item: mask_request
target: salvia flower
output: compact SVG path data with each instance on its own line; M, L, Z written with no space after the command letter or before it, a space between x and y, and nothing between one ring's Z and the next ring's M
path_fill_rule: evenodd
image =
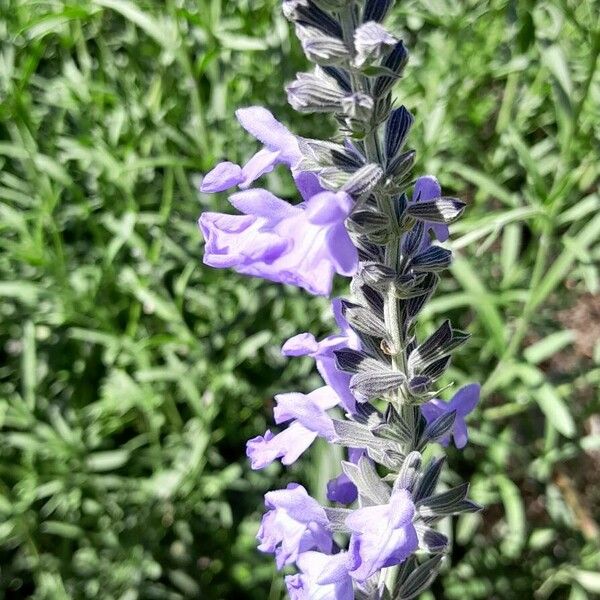
M264 552L275 554L278 568L296 561L301 553L311 550L318 550L325 553L331 553L334 544L327 516L325 511L316 500L309 496L304 487L297 484L289 484L287 489L269 492L265 496L265 504L268 510L264 516L258 534L258 538L260 542L259 549Z
M351 413L355 411L356 401L350 389L351 375L337 368L334 351L344 348L360 349L360 341L357 335L350 327L342 312L342 306L339 299L335 299L332 304L334 318L340 330L339 334L333 334L318 342L312 333L305 333L299 334L288 340L282 347L282 353L286 356L309 356L315 359L318 370L327 385L331 387L340 399L341 404L345 410Z
M365 581L383 568L399 564L402 562L418 548L418 539L413 520L415 513L415 507L409 492L404 489L398 489L392 495L388 504L359 508L344 521L351 531L349 550L349 575L359 581Z
M411 203L417 203L435 199L441 197L441 188L436 178L432 176L422 176L417 179L414 188ZM449 237L449 232L448 225L444 223L429 222L425 222L425 227L426 231L431 231L437 240L444 243Z
M345 473L341 473L339 476L329 481L327 485L327 499L330 501L348 505L357 500L358 494L358 490L356 486ZM356 464L365 456L367 450L356 448L348 448L348 458L351 463Z
M204 176L200 188L202 192L209 193L221 192L238 185L243 189L248 187L261 176L271 171L277 164L284 164L291 168L301 159L297 138L286 127L276 120L269 111L261 107L250 107L236 110L236 116L242 127L264 144L264 148L260 150L242 167L228 161L220 163L210 172Z
M300 555L296 563L301 573L286 577L286 584L290 598L294 600L353 600L354 594L352 581L347 570L347 553L340 553L333 555L329 555L312 551Z
M301 287L316 295L330 295L334 273L350 276L357 270L357 253L344 226L344 221L352 207L352 199L346 193L323 191L313 196L307 201L298 205L292 205L263 189L258 188L235 193L230 198L231 204L240 211L243 215L229 215L208 212L201 215L199 225L206 241L204 259L205 264L217 268L231 268L240 273Z
M327 414L327 410L339 404L340 399L332 388L325 386L307 394L296 393L280 394L274 397L278 405L274 408L275 422L279 424L290 422L289 426L280 433L274 436L269 430L264 435L251 439L247 444L247 454L250 459L252 468L257 469L263 468L278 458L286 465L292 464L314 441L319 436L331 442L336 439L332 418Z
M467 426L464 419L473 411L479 402L480 392L480 384L470 384L459 389L449 402L436 398L423 405L421 410L428 423L432 423L443 415L455 412L455 417L452 432L447 434L440 440L443 445L447 446L452 435L456 447L460 449L466 446L468 439Z

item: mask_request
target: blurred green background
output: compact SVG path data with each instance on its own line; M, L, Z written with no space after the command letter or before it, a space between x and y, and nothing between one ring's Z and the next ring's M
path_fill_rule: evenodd
M334 129L326 117L295 115L286 105L282 86L306 65L275 0L0 0L0 598L71 599L279 599L283 588L269 558L256 553L254 537L262 509L262 493L293 479L306 482L318 496L336 460L320 446L287 473L275 465L263 472L251 473L244 457L244 441L264 431L271 419L271 397L278 391L311 390L319 384L310 361L282 359L278 348L287 337L306 329L323 336L332 328L327 302L290 289L202 267L202 242L195 223L202 209L227 210L226 197L199 196L196 179L219 159L245 160L257 147L232 118L236 106L265 104L299 134L323 137ZM600 304L598 267L600 259L600 29L598 0L403 0L389 19L412 49L412 60L396 94L418 117L410 140L419 153L418 172L437 173L447 192L469 200L467 215L452 231L457 262L425 314L428 328L447 315L474 335L450 374L456 382L484 380L485 399L471 420L472 444L462 453L450 453L449 482L457 475L473 481L473 497L488 508L453 524L453 559L427 599L591 599L600 597ZM294 197L291 182L279 171L268 178L268 187L285 197Z

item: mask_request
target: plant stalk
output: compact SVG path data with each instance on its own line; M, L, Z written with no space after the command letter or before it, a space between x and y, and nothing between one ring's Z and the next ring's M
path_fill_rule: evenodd
M388 291L384 298L384 324L391 337L392 367L406 373L407 369L406 344L403 334L398 307L398 302L394 288L391 284ZM371 124L371 128L367 132L362 141L364 146L365 157L368 163L382 164L378 126ZM397 272L401 272L403 259L400 249L401 238L394 234L386 244L384 264ZM357 24L355 8L352 3L340 16L344 40L350 48L354 50L354 34ZM414 431L415 425L413 408L408 401L409 397L402 386L397 392L394 402L397 411ZM382 569L379 577L378 590L379 598L384 593L385 589L393 590L397 569ZM370 93L370 83L367 77L350 69L352 92ZM388 216L391 220L395 219L395 211L392 198L383 194L377 194L377 201L379 210ZM413 448L408 444L404 451L408 454Z

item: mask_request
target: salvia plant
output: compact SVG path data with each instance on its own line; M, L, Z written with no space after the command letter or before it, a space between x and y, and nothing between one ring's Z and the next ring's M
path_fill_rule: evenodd
M262 107L239 109L238 122L264 145L244 166L222 162L203 178L201 191L211 193L238 187L228 200L241 214L204 213L200 218L207 265L297 286L314 295L330 295L334 274L350 277L350 299L333 300L333 312L340 332L319 341L310 333L298 334L283 345L284 356L312 356L326 385L308 394L290 393L276 395L275 422L283 427L279 433L268 432L247 442L247 453L253 469L262 469L277 459L289 466L319 437L347 448L347 459L341 463L339 476L327 484L328 506L323 506L299 484L265 494L266 511L258 535L260 550L274 554L278 568L288 571L286 582L290 598L331 600L368 599L410 600L430 587L448 551L449 539L435 528L444 517L480 510L468 497L468 483L441 491L438 483L445 459L425 452L429 444L465 446L467 439L465 419L479 401L479 384L470 384L457 391L449 402L439 398L447 388L438 383L450 364L452 354L469 336L445 321L429 337L418 336L417 319L451 261L451 251L435 243L448 240L448 224L461 216L465 203L442 195L438 181L433 176L412 177L415 152L406 146L413 119L407 107L394 105L391 92L408 62L406 45L381 24L393 6L393 0L283 0L283 11L294 27L307 57L317 65L311 73L300 73L287 88L288 101L299 112L331 113L339 125L338 137L326 140L297 138ZM290 169L302 201L292 205L253 183L279 164Z

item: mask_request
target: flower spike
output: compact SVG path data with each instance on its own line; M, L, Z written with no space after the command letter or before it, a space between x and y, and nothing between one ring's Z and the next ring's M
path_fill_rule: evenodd
M264 145L244 166L224 161L204 177L200 191L212 193L238 188L228 199L239 214L204 213L200 218L207 265L303 288L312 295L330 295L335 274L350 278L350 297L333 301L333 311L339 331L319 341L311 333L300 333L283 344L284 356L311 356L326 385L310 393L279 393L275 398L274 419L279 432L268 431L247 442L247 453L253 469L262 469L276 460L290 466L319 438L348 450L336 477L327 484L328 506L323 506L298 484L265 494L266 511L258 535L260 551L274 554L277 568L293 566L296 572L285 577L289 597L298 600L409 600L430 587L451 549L448 538L435 528L442 518L481 509L468 496L468 482L440 492L438 486L445 459L425 460L423 453L429 444L465 446L468 438L466 419L479 403L479 384L464 385L448 402L440 398L449 385L440 384L455 352L470 337L446 320L431 335L422 337L414 325L452 259L452 252L442 245L449 237L448 226L462 215L466 203L444 195L437 179L429 174L414 178L415 152L408 146L414 118L406 106L394 107L390 90L403 74L409 55L404 43L382 24L394 0L283 0L283 13L294 25L306 55L316 66L311 73L300 73L287 87L288 102L298 111L333 115L341 129L336 140L301 139L293 134L266 110L255 106L237 111L239 123ZM265 174L281 166L290 169L298 190L298 203L290 203L253 184Z

